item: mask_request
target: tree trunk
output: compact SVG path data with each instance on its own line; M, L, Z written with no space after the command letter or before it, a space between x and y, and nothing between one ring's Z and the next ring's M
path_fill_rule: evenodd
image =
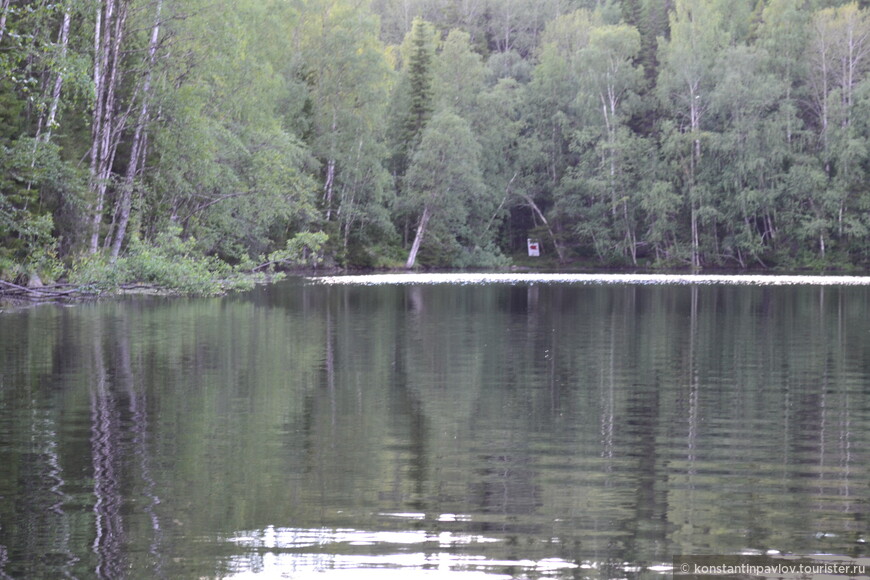
M100 226L102 221L110 177L124 116L117 114L115 110L116 92L121 76L120 69L122 57L121 47L125 30L128 10L128 0L107 0L97 11L95 31L95 49L94 72L95 102L92 117L92 138L90 172L91 188L94 195L91 217L91 236L89 248L91 254L96 253L99 247Z
M488 222L486 228L484 229L484 233L488 232L499 213L502 209L507 201L510 195L510 189L513 183L517 177L519 172L515 172L505 188L505 195L503 199L497 208Z
M691 206L691 224L692 246L691 262L694 269L700 269L700 247L699 232L697 214L697 210L695 206L694 200L690 200Z
M324 196L326 207L326 219L328 222L331 218L332 212L332 203L334 187L334 183L336 162L333 158L327 161L327 170L324 188Z
M405 266L407 270L414 267L416 257L423 239L429 221L431 217L431 211L429 205L425 206L418 226L415 238L410 251L408 259Z
M126 232L131 212L133 186L145 156L145 133L149 118L149 102L152 78L158 44L163 0L157 0L155 19L149 43L147 68L143 87L141 93L141 105L134 133L128 166L117 209L118 223L111 249L110 259L113 263L118 257Z
M697 166L700 162L701 154L701 143L698 137L700 129L701 110L697 102L699 98L695 85L690 85L690 108L691 128L694 138L690 166L689 200L691 208L691 224L692 246L691 256L692 268L700 269L700 240L698 218L699 202L697 208L695 202Z
M627 201L623 201L623 215L625 223L625 231L626 241L633 266L637 266L637 245L636 236L633 228L631 222L628 210Z
M61 47L61 70L56 71L51 97L51 103L47 115L43 109L39 114L34 140L33 154L31 162L31 169L35 168L37 151L40 142L49 143L52 131L54 127L63 83L63 68L67 53L70 26L71 22L71 9L67 6L64 11L64 16L58 38L58 42ZM32 182L28 182L27 190L31 190Z
M92 474L94 505L94 539L91 547L96 556L96 569L98 578L118 578L124 576L128 562L126 556L126 533L122 511L123 503L123 493L121 487L121 471L125 464L124 451L121 447L122 439L121 417L116 395L112 391L110 378L104 356L104 336L102 326L98 326L93 336L93 363L96 373L96 379L90 389Z
M36 137L40 140L46 143L50 141L52 131L55 126L64 77L63 77L62 69L57 71L51 97L51 104L47 116L40 115ZM71 9L67 6L64 11L64 15L59 36L59 43L61 47L61 63L65 61L67 54L70 27L71 23ZM41 133L44 126L46 133Z
M5 32L6 26L7 16L9 8L10 0L3 0L0 3L0 41L2 41Z
M531 197L527 195L522 196L529 204L533 211L544 224L546 226L557 253L560 264L565 262L564 250L558 242L553 230L540 209Z

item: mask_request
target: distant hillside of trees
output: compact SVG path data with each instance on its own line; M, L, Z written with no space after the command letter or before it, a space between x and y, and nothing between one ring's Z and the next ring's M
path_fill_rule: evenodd
M349 267L499 267L522 260L527 238L539 238L549 264L712 268L860 268L870 264L870 17L866 3L823 0L463 0L0 0L0 280L111 278L123 264L136 277L188 260L208 264L210 273L317 262Z

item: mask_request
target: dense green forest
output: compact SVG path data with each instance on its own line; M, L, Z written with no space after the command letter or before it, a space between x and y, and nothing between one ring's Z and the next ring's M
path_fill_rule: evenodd
M614 266L831 268L860 267L870 263L870 13L864 2L797 0L0 0L0 278L7 280L74 280L227 276L285 265L322 263L350 267L500 267L523 259L529 237L543 243L542 263Z

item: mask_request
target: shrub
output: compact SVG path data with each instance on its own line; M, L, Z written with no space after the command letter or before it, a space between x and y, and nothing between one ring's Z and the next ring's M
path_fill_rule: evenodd
M151 284L164 289L190 295L208 296L220 294L228 290L250 289L256 282L259 276L244 275L233 270L230 266L216 258L197 255L194 249L196 243L194 239L181 240L179 229L172 229L157 237L152 246L135 237L130 240L126 255L112 263L101 254L87 256L78 260L74 265L70 278L73 283L94 287L103 291L113 291L127 284L140 283Z

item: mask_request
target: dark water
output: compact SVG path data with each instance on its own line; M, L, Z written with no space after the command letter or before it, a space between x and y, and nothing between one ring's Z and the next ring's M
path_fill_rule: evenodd
M0 314L0 578L242 578L369 577L663 578L674 555L781 552L866 558L870 536L870 287L788 287L556 284L401 286L326 286L297 279L225 299L129 299L68 307L47 306Z

